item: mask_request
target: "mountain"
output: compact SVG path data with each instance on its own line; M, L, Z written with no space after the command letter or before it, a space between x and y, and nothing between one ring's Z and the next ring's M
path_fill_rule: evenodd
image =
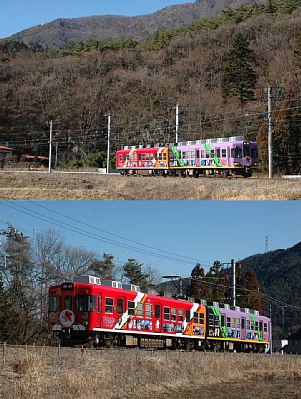
M44 47L64 48L70 42L87 41L90 37L110 41L125 38L131 38L137 41L145 40L155 33L181 27L204 18L217 16L221 10L228 6L235 7L242 4L252 4L253 0L204 0L195 3L172 6L163 9L157 12L147 15L132 17L110 15L102 16L96 16L68 19L61 18L46 24L35 26L12 35L9 39L22 41L27 44L33 43L37 43Z
M262 254L256 254L241 261L246 269L254 269L265 293L280 302L273 302L272 312L274 323L279 325L290 326L301 326L301 292L300 288L301 282L301 242L290 248L286 249L280 249ZM296 306L296 310L286 307L283 302L291 305Z

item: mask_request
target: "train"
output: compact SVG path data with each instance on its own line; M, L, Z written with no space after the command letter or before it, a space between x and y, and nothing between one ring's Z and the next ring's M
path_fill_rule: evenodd
M271 320L255 310L189 298L174 297L170 294L157 292L152 289L145 289L143 293L138 286L131 284L125 284L112 280L102 280L98 277L87 275L83 275L61 284L49 286L48 309L48 329L54 339L66 346L88 346L97 348L104 347L130 347L164 349L203 350L265 353L270 350L271 334Z
M170 176L194 176L194 177L216 175L227 177L235 176L251 177L254 171L259 167L260 161L258 157L258 144L254 141L248 141L242 136L234 136L232 137L190 141L161 145L157 144L153 145L147 145L125 146L123 149L116 152L116 168L121 173L126 175L133 174L141 174Z

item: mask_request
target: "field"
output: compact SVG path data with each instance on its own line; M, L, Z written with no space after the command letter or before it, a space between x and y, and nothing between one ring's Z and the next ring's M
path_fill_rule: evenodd
M301 399L301 357L292 355L267 355L249 354L157 351L157 352L137 350L89 350L58 348L37 348L7 348L3 350L0 369L0 397L8 399L71 399L78 398L101 399L133 399L137 398L166 399L214 399L227 396L232 399L250 398L271 399Z
M31 172L27 173L17 172L0 172L0 200L24 200L28 199L45 200L63 200L67 199L76 200L175 200L301 200L301 180L274 179L272 180L254 177L248 179L240 178L227 179L217 178L201 178L197 179L190 177L185 178L177 177L144 177L122 176L118 174L106 175L94 173L85 174L67 173L45 173Z

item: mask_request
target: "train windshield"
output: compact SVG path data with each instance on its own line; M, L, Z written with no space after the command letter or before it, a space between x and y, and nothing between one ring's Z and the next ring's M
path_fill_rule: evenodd
M59 311L60 309L60 296L50 296L49 299L48 310L51 311Z
M231 157L234 158L241 158L242 156L242 148L238 146L235 146L235 147L231 149Z
M244 145L244 156L250 156L250 144L245 142Z
M76 297L76 310L81 312L88 311L94 311L96 308L96 298L93 296L81 295Z

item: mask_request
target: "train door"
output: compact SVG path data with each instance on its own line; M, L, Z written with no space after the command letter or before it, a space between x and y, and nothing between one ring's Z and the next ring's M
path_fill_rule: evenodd
M244 339L246 338L246 318L244 317L242 317L241 322L241 338Z
M121 318L125 311L125 298L120 296L117 296L117 314L117 320L119 320Z
M154 321L154 331L156 332L160 332L162 329L162 305L159 303L155 303Z
M97 292L96 297L95 315L95 327L101 327L101 317L102 313L101 312L102 300L101 293L99 292Z

